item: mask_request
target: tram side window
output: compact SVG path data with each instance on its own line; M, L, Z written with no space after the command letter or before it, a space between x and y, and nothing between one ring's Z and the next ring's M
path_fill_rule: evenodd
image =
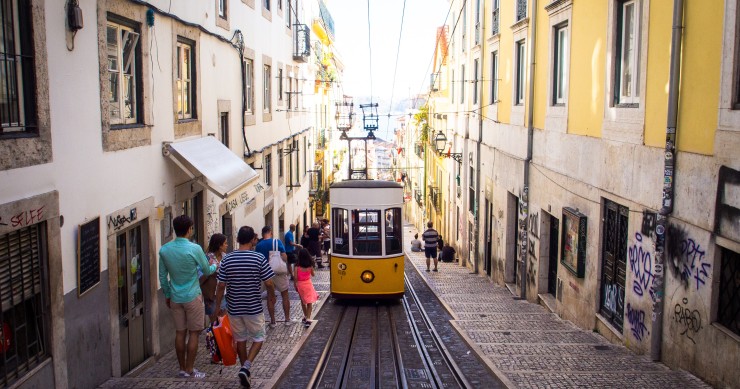
M352 210L352 226L354 255L363 256L369 256L382 255L382 248L380 232L380 210Z
M401 208L392 208L385 211L385 228L386 250L386 255L394 254L398 254L402 252L402 238L401 215Z
M332 210L333 213L332 218L333 252L340 254L349 254L349 225L348 212L346 209L336 208Z

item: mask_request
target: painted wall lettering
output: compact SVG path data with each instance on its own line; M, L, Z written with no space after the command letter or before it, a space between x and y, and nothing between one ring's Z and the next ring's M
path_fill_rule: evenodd
M635 309L634 310L628 302L627 307L627 314L628 322L630 323L632 335L639 341L642 341L649 333L645 324L645 313L643 310Z
M114 231L118 231L137 219L137 212L136 208L132 208L129 213L131 215L127 216L120 214L113 216L109 216L107 221L107 225L109 229L113 229Z
M616 312L620 293L619 292L619 286L615 284L608 284L605 286L604 301L604 305L607 309L613 313Z
M704 248L696 240L692 238L680 227L673 225L669 225L668 230L667 251L669 255L669 259L668 264L674 275L682 281L685 287L689 287L689 285L694 285L697 291L706 284L712 265L706 261L706 253Z
M654 302L655 298L653 288L653 281L654 277L652 269L653 264L651 252L643 246L643 237L641 233L635 232L635 244L628 248L628 253L630 268L634 276L633 285L633 290L635 294L642 297L647 291Z
M700 312L696 309L692 309L687 306L688 302L687 298L682 298L682 304L676 304L674 308L674 320L682 330L681 335L685 336L692 341L692 343L696 344L694 337L702 328L702 320Z
M219 216L218 209L213 198L211 198L211 202L207 204L206 215L206 239L210 239L213 234L219 231L220 225L220 220Z

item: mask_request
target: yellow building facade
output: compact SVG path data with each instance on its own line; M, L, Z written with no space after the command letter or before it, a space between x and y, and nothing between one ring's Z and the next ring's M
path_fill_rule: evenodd
M538 302L582 328L595 330L613 342L663 360L669 367L686 369L714 385L731 386L740 381L738 366L740 351L740 191L740 73L738 0L725 0L703 3L668 0L587 1L569 0L478 0L452 3L445 29L445 62L433 70L444 83L429 91L430 125L448 139L446 150L428 157L427 182L439 186L445 207L439 230L457 250L465 265L532 302ZM461 154L460 163L443 155L448 152ZM676 77L671 77L672 60L676 62ZM435 150L433 136L428 139L429 149Z

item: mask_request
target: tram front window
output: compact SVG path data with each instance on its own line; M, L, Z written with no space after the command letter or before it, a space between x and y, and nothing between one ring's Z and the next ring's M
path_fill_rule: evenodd
M354 255L363 256L377 256L382 255L382 248L380 230L381 226L380 221L380 210L352 210L352 233L353 239Z
M349 223L348 212L346 209L336 208L332 210L332 223L333 253L349 255Z
M395 254L400 254L402 251L402 238L401 215L401 208L392 208L385 211L385 228L386 250L386 255Z

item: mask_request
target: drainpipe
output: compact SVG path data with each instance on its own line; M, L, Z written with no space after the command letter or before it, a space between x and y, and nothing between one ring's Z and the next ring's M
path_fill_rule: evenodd
M476 84L479 94L478 100L479 108L478 117L479 121L478 142L477 140L476 187L477 191L476 196L476 205L474 208L475 212L474 216L476 237L474 247L474 253L476 256L480 255L480 218L481 176L481 157L483 126L483 120L482 111L484 94L482 85L479 85L478 78L478 74L476 74ZM480 52L479 71L481 75L483 74L485 53L484 47L485 37L484 21L485 9L485 1L480 3L479 16L479 33L478 37L481 48ZM479 270L479 259L474 260L474 272L477 274Z
M680 80L681 52L683 13L683 0L674 0L673 21L668 99L668 107L665 150L664 157L664 182L662 198L662 206L657 216L656 232L654 276L654 283L655 299L652 310L651 344L650 355L653 361L657 361L661 359L664 295L665 286L664 281L664 267L666 243L666 232L668 224L668 218L672 213L673 209L675 172L676 164L675 151Z
M526 299L527 291L526 280L527 282L527 251L529 236L527 225L529 214L529 204L528 195L529 187L530 165L532 159L533 149L533 123L534 93L535 85L534 80L535 64L536 26L537 4L537 0L532 0L530 4L530 47L529 54L530 61L529 78L529 85L527 99L527 156L524 162L524 171L523 188L520 201L522 204L520 211L523 217L519 219L519 222L524 224L522 238L519 249L520 257L522 261L520 265L521 298Z

